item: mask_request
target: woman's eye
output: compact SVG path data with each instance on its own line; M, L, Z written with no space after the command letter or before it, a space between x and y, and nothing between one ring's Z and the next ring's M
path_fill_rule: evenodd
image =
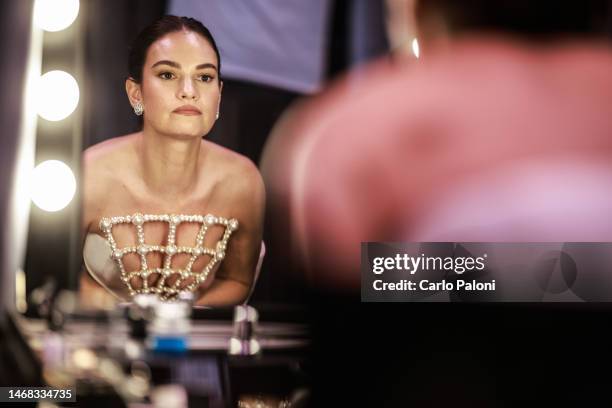
M172 73L168 72L163 72L159 74L159 77L166 80L169 80L174 78L174 75Z
M210 82L215 78L207 74L204 74L199 76L200 80L204 82Z

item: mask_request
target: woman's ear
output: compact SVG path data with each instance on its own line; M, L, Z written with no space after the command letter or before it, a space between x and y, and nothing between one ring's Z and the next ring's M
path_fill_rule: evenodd
M125 82L125 86L127 95L131 105L134 106L138 102L142 102L142 96L140 84L139 84L132 78L127 78Z

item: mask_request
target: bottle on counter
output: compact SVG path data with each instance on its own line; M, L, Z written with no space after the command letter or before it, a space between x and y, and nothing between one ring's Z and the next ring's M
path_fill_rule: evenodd
M262 350L256 334L257 329L258 315L257 310L251 306L245 305L238 305L234 307L233 333L229 342L228 353L232 355L253 355L257 354Z
M147 345L149 349L157 352L174 353L185 353L188 349L188 340L191 328L190 316L191 314L191 305L188 299L182 297L174 301L160 302L156 303L153 308L153 316L148 335Z

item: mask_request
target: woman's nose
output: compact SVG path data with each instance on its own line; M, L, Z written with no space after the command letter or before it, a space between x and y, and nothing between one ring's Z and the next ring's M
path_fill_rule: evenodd
M198 98L197 90L193 83L193 81L189 78L185 78L181 83L181 87L179 91L179 98L182 99L190 99L197 100Z

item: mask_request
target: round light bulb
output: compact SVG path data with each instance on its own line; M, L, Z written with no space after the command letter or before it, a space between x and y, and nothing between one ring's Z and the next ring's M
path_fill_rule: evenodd
M36 88L37 92L36 98L38 114L45 119L51 121L58 121L63 119L70 115L77 107L79 100L79 87L74 77L64 71L54 70L46 73L39 78L39 82Z
M36 0L34 6L34 21L36 26L46 31L53 32L62 30L70 26L75 20L79 11L79 0Z
M30 195L33 202L40 208L46 211L51 212L59 211L68 205L74 196L76 189L76 180L72 171L65 163L55 160L50 160L42 163L35 167L32 173L30 187Z

